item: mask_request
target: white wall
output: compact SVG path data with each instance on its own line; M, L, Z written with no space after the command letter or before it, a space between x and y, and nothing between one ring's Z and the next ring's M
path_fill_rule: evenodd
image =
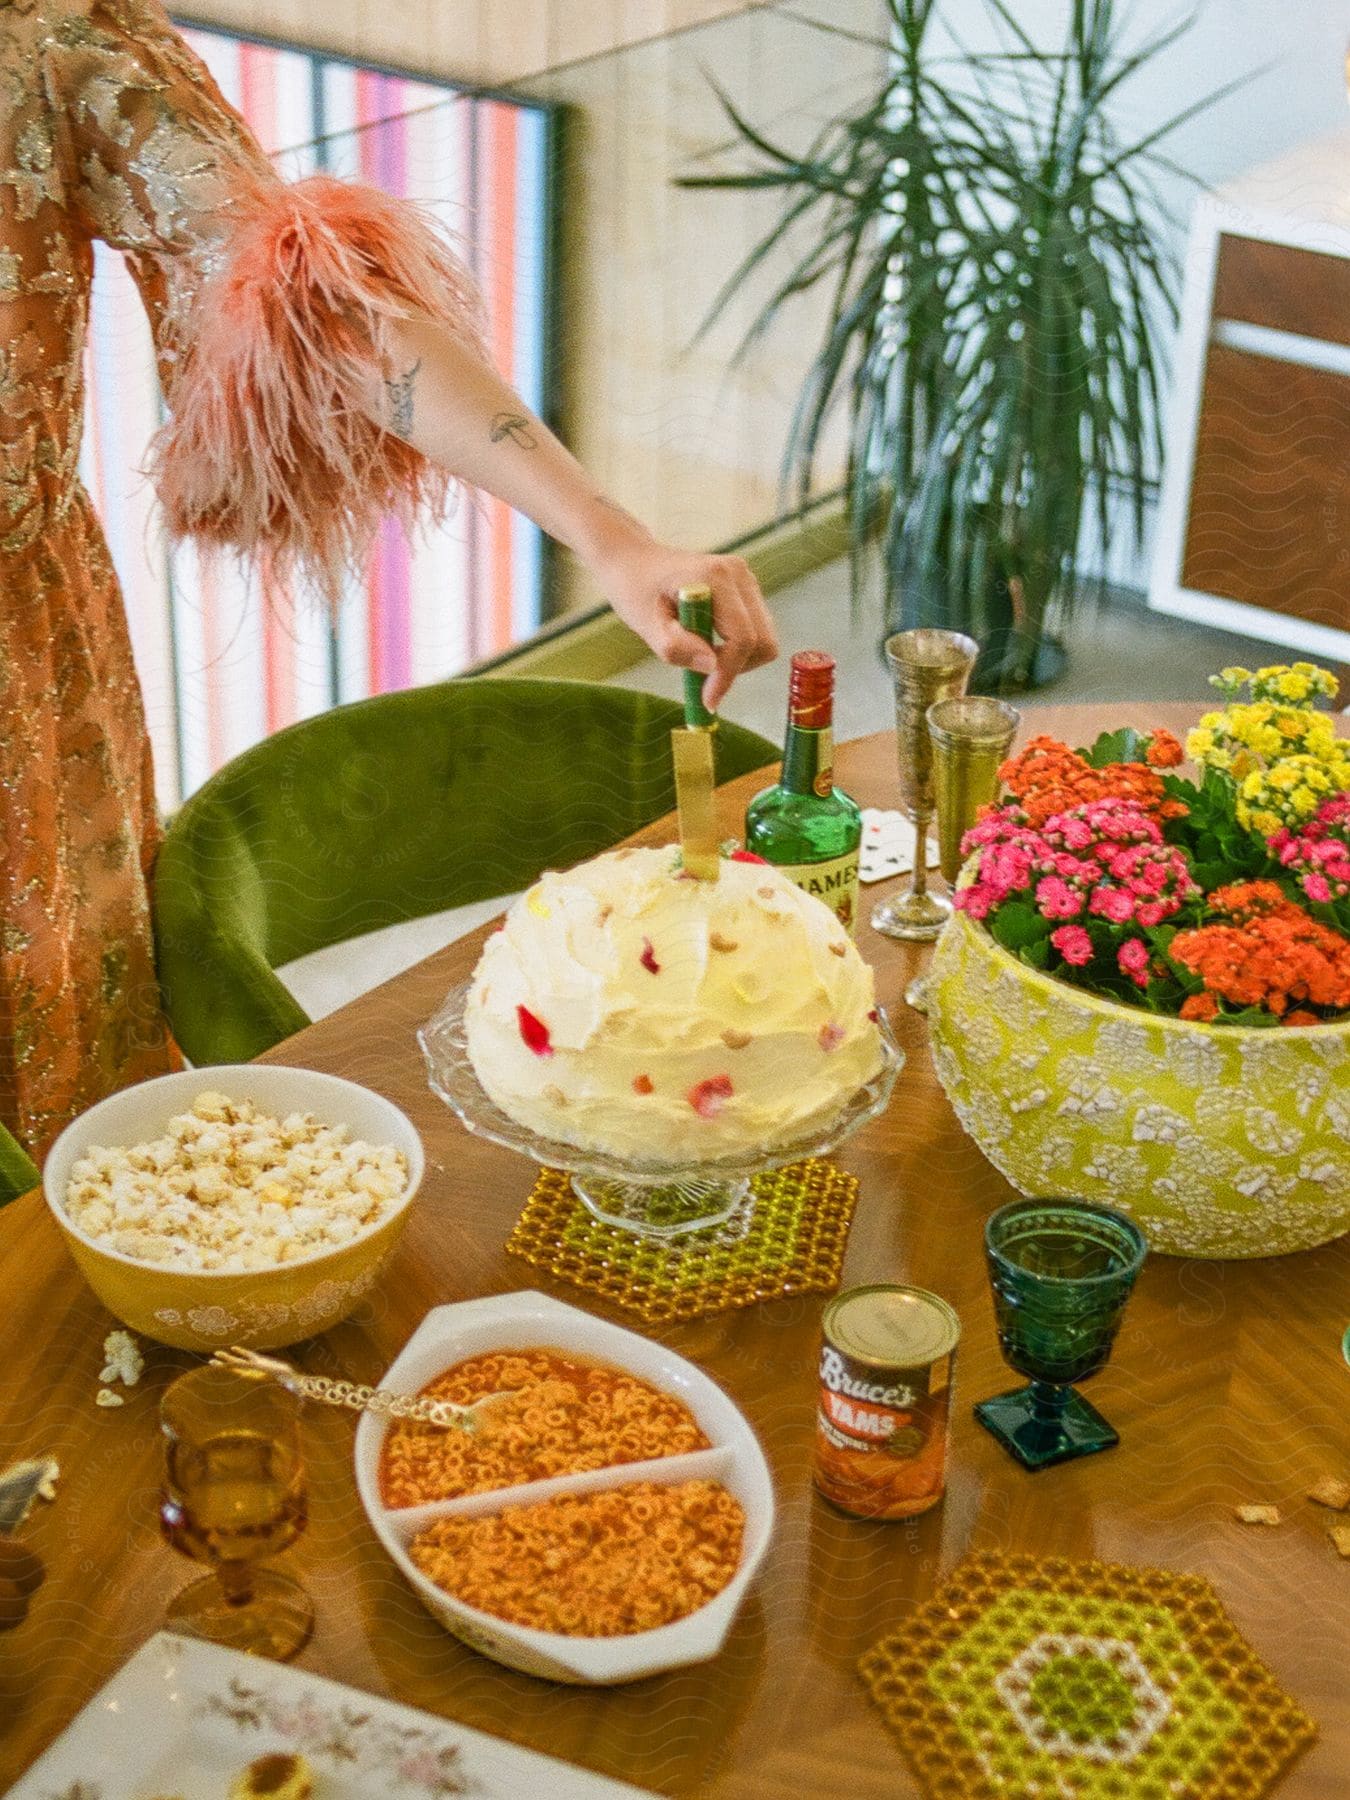
M1300 142L1343 126L1349 121L1344 60L1350 35L1350 0L1197 0L1198 18L1191 31L1118 91L1116 118L1139 137L1235 78L1262 70L1236 92L1185 124L1159 147L1210 188L1282 154ZM985 49L995 44L983 0L939 0L939 16L966 49ZM1121 15L1129 21L1129 42L1137 46L1186 15L1184 0L1121 0ZM1039 44L1052 45L1063 32L1070 0L1012 0L1012 7L1026 32ZM1113 578L1142 589L1148 585L1149 549L1136 555L1129 531L1121 530L1109 569ZM1194 189L1183 181L1164 177L1159 184L1170 207L1181 215L1180 250ZM1097 563L1096 551L1085 544L1084 564Z
M1304 139L1345 124L1348 116L1344 61L1350 34L1350 0L1197 0L1198 19L1190 32L1117 92L1117 118L1144 133L1235 78L1264 69L1237 92L1183 126L1164 144L1169 154L1210 186L1277 156ZM1127 42L1137 47L1186 15L1182 0L1119 0L1120 15L1129 21ZM984 0L940 0L938 17L966 48L985 49L994 44ZM1060 41L1070 0L1013 0L1012 9L1032 39L1047 46ZM1184 204L1186 185L1172 182L1169 193Z

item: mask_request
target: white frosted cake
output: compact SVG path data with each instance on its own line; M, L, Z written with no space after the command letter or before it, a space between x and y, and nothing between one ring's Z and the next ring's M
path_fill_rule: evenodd
M479 1082L503 1112L535 1132L641 1164L688 1162L787 1143L830 1117L879 1069L882 1058L871 971L831 910L766 863L726 860L715 883L682 876L676 850L669 848L613 851L564 873L548 873L512 906L503 927L489 938L474 976L465 1019L469 1051Z

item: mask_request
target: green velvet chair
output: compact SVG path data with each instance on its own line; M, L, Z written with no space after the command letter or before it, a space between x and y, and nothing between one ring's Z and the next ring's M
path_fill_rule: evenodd
M40 1178L38 1169L10 1133L0 1124L0 1207L36 1186Z
M237 757L188 800L169 826L155 870L155 922L159 973L169 1019L185 1054L195 1063L250 1060L311 1021L273 970L300 956L366 932L525 887L547 867L564 866L598 852L674 807L669 732L683 716L675 704L644 693L574 682L469 678L345 705L284 730ZM778 748L755 734L724 722L718 733L719 781L774 761Z

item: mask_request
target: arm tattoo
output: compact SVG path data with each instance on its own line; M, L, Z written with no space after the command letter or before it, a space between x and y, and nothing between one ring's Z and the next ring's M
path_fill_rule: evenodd
M504 411L496 414L490 422L490 441L495 444L509 439L523 449L530 450L537 447L537 441L530 428L530 420L522 414Z
M385 386L389 401L391 430L400 437L407 439L412 432L414 415L414 391L415 379L421 367L421 357L402 374L392 379L386 378Z

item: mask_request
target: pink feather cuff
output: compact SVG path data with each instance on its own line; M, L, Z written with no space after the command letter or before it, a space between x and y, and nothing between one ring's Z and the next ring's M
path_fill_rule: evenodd
M387 371L390 322L415 315L443 322L481 349L480 305L471 278L418 207L371 188L317 176L242 199L219 266L204 282L192 305L187 355L172 392L172 415L152 446L151 471L173 535L256 558L282 587L298 578L336 603L346 572L359 569L385 516L442 518L453 486L444 471L375 422L369 409Z

